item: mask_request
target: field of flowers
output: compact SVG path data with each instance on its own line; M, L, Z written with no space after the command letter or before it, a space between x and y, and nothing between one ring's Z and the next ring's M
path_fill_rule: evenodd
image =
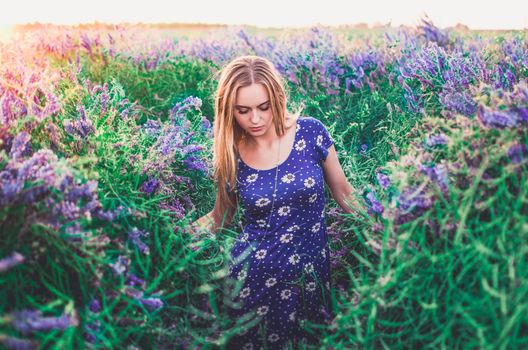
M0 44L0 346L9 349L222 349L231 336L259 322L256 318L229 320L226 312L242 283L227 279L228 253L243 225L243 213L237 212L233 225L221 234L192 237L182 231L189 223L213 209L215 195L212 176L213 102L217 69L238 55L255 54L270 59L287 80L291 107L305 106L303 113L321 120L333 136L339 159L364 211L345 215L328 194L327 208L331 255L334 312L329 325L306 324L307 329L322 328L321 349L465 348L519 349L528 347L528 40L525 32L478 32L441 29L426 19L414 28L388 28L384 31L337 31L321 27L272 35L243 28L228 28L190 39L168 32L120 26L107 29L50 26L17 32L12 40Z

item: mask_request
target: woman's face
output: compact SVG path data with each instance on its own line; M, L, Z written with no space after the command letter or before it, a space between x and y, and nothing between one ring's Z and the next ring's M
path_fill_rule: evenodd
M252 85L244 87L238 89L234 109L234 116L236 121L241 128L246 131L248 136L255 137L261 137L268 134L270 132L274 133L274 128L271 107L268 94L265 87L261 84L252 84Z

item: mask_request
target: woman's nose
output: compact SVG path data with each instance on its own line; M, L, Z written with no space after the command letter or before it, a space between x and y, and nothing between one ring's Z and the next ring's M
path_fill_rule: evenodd
M252 111L251 120L254 123L258 123L260 119L260 117L257 111Z

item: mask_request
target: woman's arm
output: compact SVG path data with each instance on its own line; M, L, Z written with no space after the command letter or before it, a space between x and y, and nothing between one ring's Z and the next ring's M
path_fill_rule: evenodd
M222 213L218 195L217 194L214 209L210 212L191 223L189 233L192 233L198 231L204 231L209 232L218 233L221 228L230 226L232 222L234 215L236 211L236 207L231 207L226 210Z
M360 212L360 207L357 201L353 196L355 191L351 184L347 180L341 165L340 165L334 145L332 145L328 150L328 154L326 159L323 164L324 177L330 189L332 196L334 199L346 213Z

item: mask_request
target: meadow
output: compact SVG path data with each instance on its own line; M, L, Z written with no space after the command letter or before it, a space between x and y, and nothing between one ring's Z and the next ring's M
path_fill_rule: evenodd
M232 225L216 235L205 233L190 237L183 229L214 207L212 167L215 73L235 56L253 54L269 58L286 80L291 110L303 106L303 115L315 117L327 126L361 211L346 215L327 192L327 218L332 276L332 322L304 326L322 333L320 349L468 349L520 349L528 347L528 155L528 39L525 32L476 32L460 28L440 29L425 18L415 27L363 30L314 27L301 30L257 30L243 27L193 28L114 26L41 26L21 28L0 45L0 345L7 349L223 349L230 337L260 322L255 316L233 320L225 317L240 289L241 281L227 279L229 251L244 226L242 209L237 212Z

